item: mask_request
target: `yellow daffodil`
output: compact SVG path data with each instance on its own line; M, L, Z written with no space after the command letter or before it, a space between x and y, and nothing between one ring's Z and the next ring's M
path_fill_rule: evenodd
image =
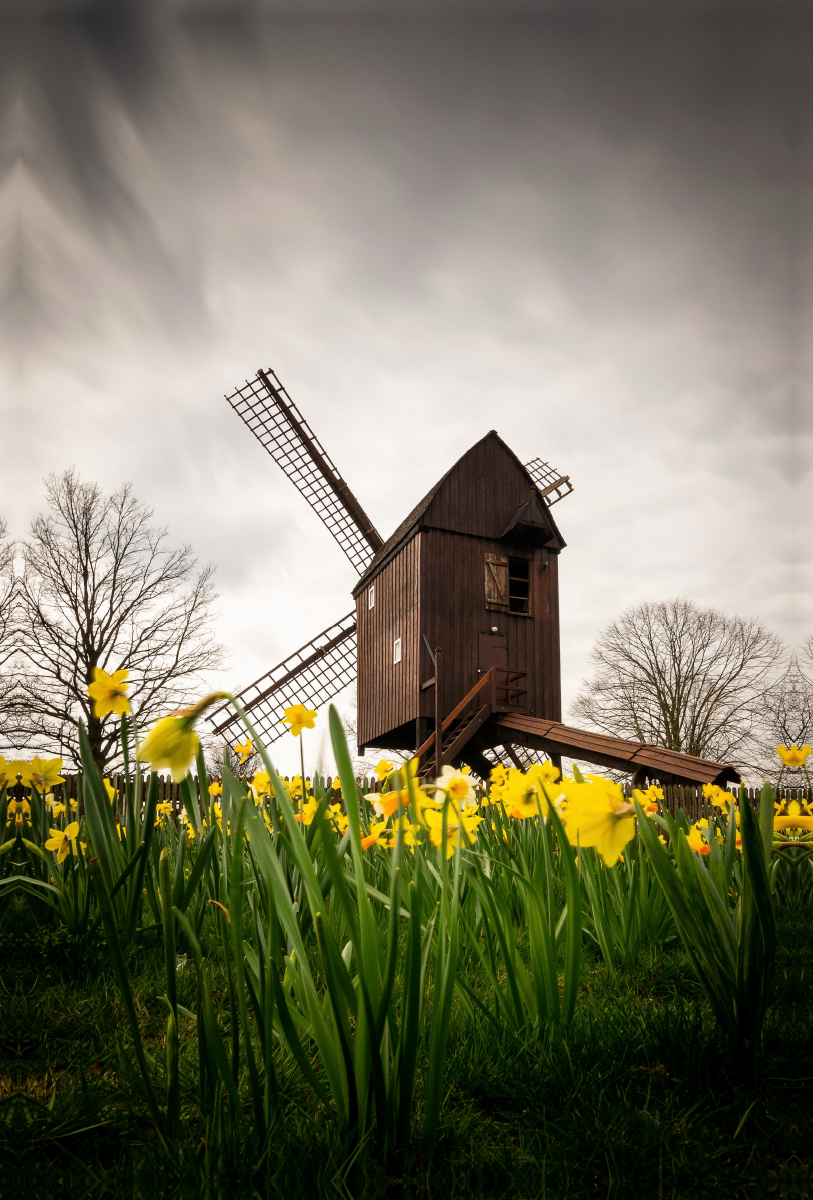
M131 713L131 706L126 694L129 686L126 682L129 674L128 670L119 670L110 675L101 668L95 667L93 673L93 682L87 686L87 693L94 702L93 710L95 718L102 719L110 713L122 715Z
M208 708L224 699L229 699L226 692L211 692L193 705L159 720L139 746L137 756L138 760L149 762L152 770L170 769L174 783L179 783L184 779L199 747L199 739L194 730L194 723Z
M380 793L368 793L365 798L374 808L378 815L388 819L398 810L408 807L409 801L409 793L407 789Z
M24 787L33 788L43 794L56 785L65 781L59 773L62 767L62 758L57 758L45 760L37 756L28 763L18 761L12 765L16 766L21 777L21 781Z
M374 768L374 771L379 781L384 780L394 769L394 764L388 760L383 759L378 762Z
M702 830L699 823L695 823L690 829L687 839L690 848L695 852L703 856L710 855L711 847L708 841L704 839Z
M658 812L660 803L664 798L664 794L662 789L653 785L646 790L638 789L633 789L633 797L640 803L642 808L648 815L652 815Z
M420 830L420 824L416 823L409 823L403 815L388 831L390 839L387 847L391 849L396 846L399 829L402 831L402 836L403 844L411 848L418 844L415 834Z
M723 811L727 811L731 804L733 798L731 793L726 789L714 784L704 784L702 790L704 797L713 805Z
M807 744L803 745L801 748L794 744L789 747L782 745L777 746L776 752L785 766L792 768L796 768L804 765L811 753L811 746Z
M157 804L156 809L156 813L160 816L170 815L172 812L172 803L165 801Z
M633 805L628 802L620 785L602 777L590 775L584 783L573 782L562 784L566 802L562 816L568 837L574 845L594 846L607 866L611 866L617 861L625 846L635 835L636 824Z
M103 779L103 785L109 801L111 804L115 804L117 799L117 790L110 780L106 779Z
M774 820L774 830L778 831L803 829L813 831L813 818L803 811L802 805L797 800L791 800L787 802L785 815L776 816Z
M518 819L524 819L541 815L545 820L551 801L557 808L561 806L563 794L562 785L552 783L542 775L532 774L533 768L527 773L512 767L507 774L507 779L501 790L500 798L509 816Z
M57 852L57 860L60 865L72 850L76 854L76 843L79 830L79 823L74 821L68 825L64 831L52 828L50 838L44 843L45 849ZM82 842L82 850L86 848Z
M252 778L252 784L256 791L260 795L270 795L272 790L272 786L269 774L264 769L256 772Z
M222 795L222 786L220 782L214 781L209 785L208 790L210 796L216 797Z
M441 775L435 780L435 802L442 804L447 794L457 809L476 806L477 802L476 794L469 777L465 774L446 764L442 769Z
M363 851L376 844L383 835L387 827L387 820L371 824L369 834L362 837L361 843Z
M303 792L303 788L301 776L297 775L293 777L287 789L292 799L298 799L302 797Z
M235 753L239 755L241 764L245 762L248 757L254 752L254 747L251 739L248 737L244 743L237 743L235 746Z
M138 760L148 762L153 770L169 769L174 782L179 783L185 778L199 748L199 739L189 719L178 715L172 715L159 720L138 747Z
M341 782L337 775L332 781L331 788L341 796L342 795Z
M329 806L330 818L340 836L343 836L347 830L349 822L347 815L342 809L341 804L337 803Z
M309 826L312 823L318 809L318 805L315 800L309 800L303 805L301 813L295 813L295 820Z
M51 815L53 819L57 819L66 812L66 804L59 802L54 802L51 807Z
M317 714L316 710L309 710L302 704L296 704L285 709L283 721L290 726L290 730L294 737L298 737L304 728L313 729Z
M453 809L448 807L446 818L446 858L450 857L459 845L467 846L474 844L477 827L484 818L476 814L468 815L464 813L457 814ZM435 809L426 809L422 816L433 845L440 849L443 841L443 813Z
M12 787L16 785L20 764L18 760L8 762L0 755L0 789L5 786Z
M560 779L561 771L549 760L539 764L534 764L529 767L526 773L526 777L536 785L540 785L553 784Z

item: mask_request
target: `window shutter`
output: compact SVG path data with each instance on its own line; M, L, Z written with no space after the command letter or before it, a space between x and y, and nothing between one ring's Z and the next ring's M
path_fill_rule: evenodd
M507 557L488 553L485 556L485 605L487 609L509 611L509 561Z

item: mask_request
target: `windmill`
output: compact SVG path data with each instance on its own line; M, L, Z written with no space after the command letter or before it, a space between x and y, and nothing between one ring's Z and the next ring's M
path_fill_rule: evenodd
M524 765L539 755L565 755L664 781L708 782L737 777L730 767L561 724L558 557L565 544L550 511L574 489L569 479L538 457L524 464L492 430L454 464L385 542L272 369L264 370L225 398L323 521L360 576L352 592L356 607L237 694L266 745L284 734L283 711L294 702L317 708L358 680L358 745L418 754L422 772L439 771L443 764L466 762L484 778L497 759ZM215 732L230 738L241 732L232 709L223 707L212 716Z

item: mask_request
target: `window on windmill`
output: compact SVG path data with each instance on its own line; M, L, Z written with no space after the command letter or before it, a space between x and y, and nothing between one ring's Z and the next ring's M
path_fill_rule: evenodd
M393 663L397 664L401 662L402 646L401 638L397 638L394 642Z
M368 592L368 609L372 609L375 605L375 586L374 584L369 587Z
M530 615L530 561L526 559L511 558L507 561L509 565L508 576L509 606L509 612L520 614Z

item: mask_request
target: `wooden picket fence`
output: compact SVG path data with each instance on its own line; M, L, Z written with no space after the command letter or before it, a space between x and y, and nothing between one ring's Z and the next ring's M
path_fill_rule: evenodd
M681 808L692 822L708 816L711 806L703 795L701 787L670 785L664 788L664 807L673 814ZM183 807L180 785L172 782L171 777L159 775L158 790L158 802L170 804L173 816L179 815ZM63 800L66 795L72 800L77 799L79 775L67 775L63 784L54 789L55 799ZM357 776L356 781L361 793L380 792L385 784L374 776ZM782 787L776 799L787 800L803 800L808 798L807 788ZM124 775L111 777L120 798L119 807L123 807L124 785ZM759 799L760 788L748 788L746 793L756 807ZM324 790L332 790L333 780L331 776L319 777ZM149 778L145 775L142 780L145 791ZM199 797L199 788L195 779L195 785ZM625 790L628 794L632 791L629 786ZM283 781L291 782L286 775ZM309 776L307 780L310 787L311 781ZM207 779L207 786L213 781Z

